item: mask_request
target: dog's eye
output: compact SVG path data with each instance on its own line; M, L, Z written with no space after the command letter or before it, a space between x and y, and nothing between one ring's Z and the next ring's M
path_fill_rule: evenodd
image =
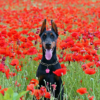
M46 35L43 35L44 40L46 37Z
M52 33L51 38L54 38L54 35Z

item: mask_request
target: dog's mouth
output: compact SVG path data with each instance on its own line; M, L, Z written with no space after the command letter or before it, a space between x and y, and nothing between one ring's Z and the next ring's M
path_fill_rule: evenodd
M45 49L45 57L48 61L49 60L52 58L53 49Z
M54 49L56 44L57 43L53 42L49 45L49 42L47 46L45 42L42 43L42 44L45 54L45 56L46 60L50 60L52 58Z

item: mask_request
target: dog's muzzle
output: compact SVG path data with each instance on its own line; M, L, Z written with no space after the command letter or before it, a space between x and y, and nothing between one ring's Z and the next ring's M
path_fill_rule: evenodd
M45 57L48 61L49 60L52 58L53 51L53 48L51 48L51 44L46 44L45 53Z
M46 48L47 49L49 49L47 50L51 49L51 43L47 43L45 44Z

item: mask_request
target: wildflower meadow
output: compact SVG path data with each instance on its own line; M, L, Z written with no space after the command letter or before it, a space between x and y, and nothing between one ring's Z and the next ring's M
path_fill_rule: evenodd
M51 100L56 100L52 97L52 93L47 91L45 86L38 89L39 82L37 76L36 78L36 73L37 69L42 57L42 49L41 40L39 36L42 23L45 18L47 21L47 30L51 30L51 18L55 22L58 28L58 33L59 35L57 41L57 54L58 60L62 68L58 71L56 71L53 73L62 78L63 82L64 90L64 100L100 100L100 0L0 0L0 100L33 100L33 96L37 100L47 98ZM51 86L56 90L56 85Z

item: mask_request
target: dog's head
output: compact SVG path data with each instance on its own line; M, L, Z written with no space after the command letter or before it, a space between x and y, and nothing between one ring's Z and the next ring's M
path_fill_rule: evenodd
M41 37L42 45L43 49L45 53L45 58L48 60L50 60L52 56L54 50L56 46L56 41L58 37L58 32L56 24L52 21L54 20L51 20L51 30L49 31L46 30L46 18L43 22L40 33L39 37L40 36Z

